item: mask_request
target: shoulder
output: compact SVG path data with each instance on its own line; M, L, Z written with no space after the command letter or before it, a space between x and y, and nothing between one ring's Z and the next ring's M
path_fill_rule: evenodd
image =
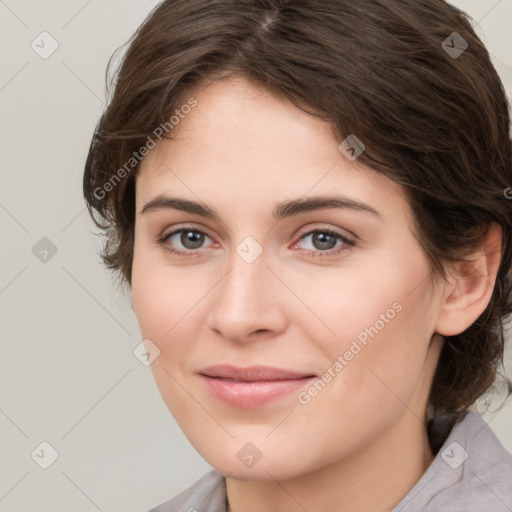
M176 496L169 500L151 509L147 512L199 512L226 512L226 488L224 476L213 469L200 478L199 480Z
M512 507L512 454L505 448L489 426L477 412L468 412L464 419L454 425L450 433L438 451L433 462L421 478L393 511L410 512L420 510L426 512L453 512L463 510L467 512L480 512L484 510L505 510Z

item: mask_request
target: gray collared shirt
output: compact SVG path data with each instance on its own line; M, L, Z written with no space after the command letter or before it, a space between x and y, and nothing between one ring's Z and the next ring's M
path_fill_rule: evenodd
M454 425L438 451L431 465L403 499L390 512L512 512L512 453L508 452L491 429L477 412L468 412L464 419ZM227 512L225 477L212 469L194 484L170 500L150 510L149 512Z

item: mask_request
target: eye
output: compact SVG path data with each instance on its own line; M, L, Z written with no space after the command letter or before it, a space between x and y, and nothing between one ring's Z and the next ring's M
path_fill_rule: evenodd
M205 238L210 238L205 232L193 227L184 227L167 234L158 241L167 251L180 256L191 256L198 249L202 248ZM179 250L181 245L185 250Z
M319 256L329 255L333 255L345 250L346 250L355 245L355 242L336 230L328 229L317 229L308 232L300 237L300 241L307 240L309 239L309 246L305 249L310 255ZM294 247L298 244L296 243Z
M323 257L337 254L342 251L348 250L355 245L354 241L348 238L340 232L332 229L314 229L302 235L292 248L296 248L300 241L309 240L309 246L304 249L308 255L318 256ZM178 256L192 256L197 253L196 249L204 248L203 244L206 238L211 239L204 231L194 227L183 227L163 236L158 242L163 246L166 251ZM185 249L180 251L180 246Z

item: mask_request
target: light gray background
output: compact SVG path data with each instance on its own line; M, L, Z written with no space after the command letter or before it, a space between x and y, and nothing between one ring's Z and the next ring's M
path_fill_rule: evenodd
M158 1L114 0L0 0L0 41L1 47L0 106L2 157L0 200L0 221L2 240L0 275L1 348L0 371L0 511L110 511L139 512L168 499L198 479L209 468L184 437L162 401L150 371L133 356L133 349L142 341L129 299L116 291L110 275L99 263L100 239L92 234L93 226L85 210L81 190L83 168L92 132L103 110L105 98L104 73L108 58L135 30ZM510 95L512 91L512 0L459 0L453 3L471 14ZM512 451L512 406L510 402L497 414L491 411L483 416L506 447ZM30 456L43 440L52 444L59 456L48 469L41 469ZM42 31L48 31L60 46L48 59L42 59L30 46ZM44 264L31 250L45 236L57 247L57 253ZM510 373L510 348L506 362Z

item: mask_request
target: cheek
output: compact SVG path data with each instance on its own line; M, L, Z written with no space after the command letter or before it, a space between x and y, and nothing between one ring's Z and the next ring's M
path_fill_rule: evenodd
M187 296L192 295L187 287L182 288L160 268L152 263L141 254L135 253L132 276L132 298L133 308L137 318L143 339L149 339L160 349L160 354L152 363L151 370L160 393L167 407L178 423L183 424L186 420L190 404L190 397L184 390L182 382L183 367L195 338L184 330L193 316L192 304L197 301L197 297L192 297L188 301Z
M289 277L295 283L294 290L299 297L304 297L310 311L306 311L294 319L302 324L302 329L311 337L319 339L319 326L323 331L321 346L326 353L335 355L350 349L354 340L363 348L378 344L379 339L387 339L387 346L402 345L407 341L402 338L407 334L411 341L417 340L420 334L418 330L428 319L429 302L420 296L426 293L424 285L414 292L415 282L429 271L422 260L398 264L384 254L367 262L321 276L313 281L305 279L299 275Z
M429 301L430 293L429 282L423 278L430 272L426 261L421 253L409 250L407 261L392 264L384 257L376 260L374 266L366 265L364 272L352 271L337 282L325 282L327 293L323 294L315 293L313 299L322 319L335 334L316 338L329 363L321 371L334 373L332 392L346 400L352 401L355 408L377 408L385 402L401 404L409 399L421 375L434 325L432 311L434 300ZM315 337L310 327L308 336Z
M378 421L384 422L404 411L404 404L410 404L414 410L418 404L412 405L411 401L422 378L429 347L430 335L425 320L428 316L424 303L408 299L400 300L401 309L387 324L383 321L374 321L359 332L359 336L349 338L344 344L351 344L343 354L346 361L348 356L352 358L346 364L333 388L333 393L349 402L337 407L340 414L347 405L356 417L362 417L370 411L387 411ZM359 341L364 338L365 344ZM386 310L378 310L379 313Z
M186 327L194 325L194 304L197 300L197 296L185 288L180 290L175 283L169 282L165 275L148 272L144 275L143 280L133 279L132 286L133 308L137 318L142 336L151 339L159 348L164 361L170 352L174 355L173 361L178 361L179 350L185 347L192 348L191 339L187 337Z
M321 425L323 435L331 441L329 450L338 445L339 451L349 453L361 449L377 435L387 429L407 410L415 411L421 417L420 409L414 397L423 372L428 345L418 331L414 331L416 320L421 317L421 306L410 301L401 300L403 309L381 329L377 332L370 329L374 324L374 313L385 313L388 303L383 301L384 309L375 303L371 311L371 325L365 325L368 332L356 325L349 330L352 335L338 337L337 347L331 346L328 356L331 365L337 362L344 366L338 373L335 367L330 366L333 377L329 375L325 387L318 385L318 389L308 389L300 397L300 404L295 416L299 426L303 422ZM356 336L362 331L368 335L366 345L359 341ZM313 446L311 451L320 450L319 446ZM297 437L303 435L295 429ZM329 365L322 370L328 373ZM326 457L333 456L334 451Z
M150 254L146 254L142 251L135 251L132 275L132 299L133 309L138 321L142 337L150 339L160 350L160 356L152 366L156 378L159 369L165 369L173 374L178 370L182 372L186 366L189 354L195 351L201 339L199 330L204 324L204 319L199 317L204 314L204 303L200 300L208 291L208 276L200 274L191 267L175 268L164 265ZM172 386L172 382L166 383ZM168 375L163 377L169 379Z
M170 269L166 267L158 257L160 252L149 246L148 242L141 239L139 244L136 236L132 269L132 300L133 308L138 320L143 337L154 338L157 343L164 338L166 334L178 320L180 314L183 315L183 301L190 287L180 286L179 281L175 276L170 275Z

